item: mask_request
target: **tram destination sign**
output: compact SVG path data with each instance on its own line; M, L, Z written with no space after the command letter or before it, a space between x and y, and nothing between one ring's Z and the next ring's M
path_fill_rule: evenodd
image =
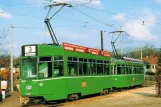
M25 46L24 48L24 52L25 54L23 55L28 56L36 56L36 46Z

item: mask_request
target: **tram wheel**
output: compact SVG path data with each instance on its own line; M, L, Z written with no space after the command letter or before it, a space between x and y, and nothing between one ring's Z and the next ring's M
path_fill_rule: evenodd
M79 99L79 98L78 94L70 94L69 96L68 94L67 101L74 101Z
M105 95L109 94L109 90L108 89L104 89L103 91L103 95Z

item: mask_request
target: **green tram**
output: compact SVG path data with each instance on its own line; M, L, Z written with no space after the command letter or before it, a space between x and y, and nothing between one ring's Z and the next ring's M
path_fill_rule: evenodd
M33 45L25 45L21 47L22 52L20 62L20 95L21 93L20 102L25 105L31 101L38 102L46 101L44 102L66 99L71 100L75 100L83 96L97 93L106 94L111 90L117 88L122 88L134 86L143 84L144 80L143 65L141 62L134 61L130 61L123 59L115 59L111 58L110 54L111 53L95 49L69 44L64 42L62 46L58 45L39 44Z

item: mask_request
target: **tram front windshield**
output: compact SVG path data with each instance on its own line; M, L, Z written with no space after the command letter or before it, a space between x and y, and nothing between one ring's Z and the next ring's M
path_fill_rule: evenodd
M37 76L36 67L37 63L37 59L35 58L26 58L22 59L21 65L22 63L21 68L21 79L25 79L36 78Z

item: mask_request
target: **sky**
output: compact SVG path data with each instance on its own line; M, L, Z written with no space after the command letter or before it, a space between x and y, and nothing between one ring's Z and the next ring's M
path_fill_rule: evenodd
M161 47L160 40L161 42L161 29L160 31L161 23L161 0L1 0L0 3L0 51L4 50L7 50L2 52L10 52L10 35L14 36L13 37L13 55L18 57L21 53L21 45L32 44L52 43L52 40L48 32L48 30L44 22L46 16L49 8L43 8L46 6L54 3L55 2L63 2L68 3L72 5L72 7L65 7L52 18L50 22L58 40L61 45L62 42L66 42L83 46L100 49L100 31L103 30L104 44L104 49L110 51L112 50L111 46L112 34L108 32L111 32L121 30L127 32L122 34L122 46L124 50L128 48L129 49L136 48L142 46L146 44L153 44L157 48ZM53 15L60 7L53 7L50 13L49 17ZM117 49L120 49L120 39L119 37L115 44ZM116 32L113 36L113 40L115 40L118 34ZM12 29L9 29L12 23L13 27Z

